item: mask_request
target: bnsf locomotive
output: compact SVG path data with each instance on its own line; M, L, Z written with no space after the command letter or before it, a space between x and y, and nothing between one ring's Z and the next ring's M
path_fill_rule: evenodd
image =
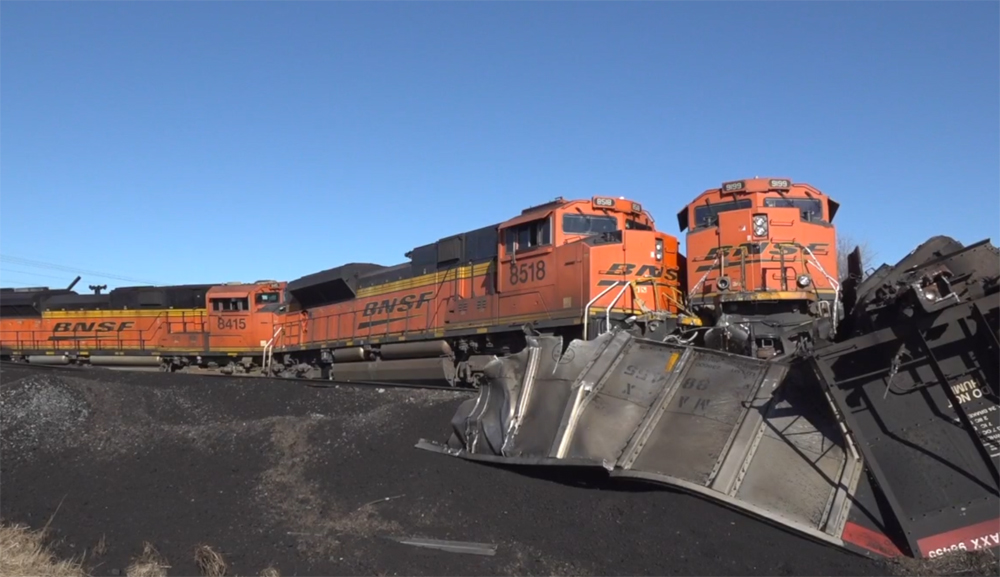
M587 200L557 200L530 208L509 221L444 238L409 252L408 261L392 267L355 262L285 283L266 281L243 284L119 288L107 294L81 295L69 290L10 291L0 294L0 356L38 363L137 366L158 366L166 370L219 370L232 373L295 375L299 377L417 382L444 380L453 384L474 384L490 356L515 352L523 347L526 331L549 332L570 338L591 337L613 325L625 325L648 337L672 333L680 323L698 321L683 315L682 258L676 238L655 230L653 218L640 204L621 198L598 197Z
M836 231L832 223L839 204L813 186L783 178L755 178L724 183L721 187L705 191L677 214L680 232L686 231L686 303L701 320L703 326L692 341L710 347L765 358L792 354L799 344L809 340L830 338L839 316L839 294Z
M254 364L268 340L272 338L276 312L286 282L260 281L251 284L236 283L204 285L122 287L101 295L101 287L94 287L95 294L78 294L69 289L0 289L0 354L4 359L23 360L38 364L88 364L98 366L164 367L193 366L239 372Z
M473 384L490 358L521 350L527 330L588 339L613 326L625 326L648 338L665 338L769 359L793 353L805 341L829 338L839 318L839 293L834 216L839 205L815 187L781 178L756 178L730 182L702 193L678 214L679 231L686 232L687 259L679 253L677 238L656 230L652 217L640 204L623 198L559 199L526 210L505 222L450 236L410 251L406 262L392 266L354 262L292 281L121 288L105 294L82 295L67 289L4 289L0 296L0 357L37 363L154 366L170 371L193 370L373 381L446 381L453 384Z
M409 261L393 266L352 263L289 282L277 333L274 366L286 374L332 378L339 381L359 380L420 382L445 380L454 384L474 384L486 363L494 356L516 352L524 346L526 330L562 335L567 339L591 337L610 326L626 324L644 335L668 334L676 328L681 308L680 256L676 238L655 230L652 217L636 202L620 198L597 197L587 200L557 200L527 209L511 220L438 240L408 252Z

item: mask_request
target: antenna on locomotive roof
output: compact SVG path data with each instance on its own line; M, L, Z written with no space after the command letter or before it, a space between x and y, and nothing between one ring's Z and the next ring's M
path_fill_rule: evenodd
M70 284L67 288L66 290L72 290L76 284L80 281L82 277L78 275Z

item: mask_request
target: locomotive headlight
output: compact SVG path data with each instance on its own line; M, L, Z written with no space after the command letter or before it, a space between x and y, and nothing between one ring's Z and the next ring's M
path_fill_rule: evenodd
M765 237L768 233L768 222L767 215L763 214L758 214L753 216L752 223L754 235L760 237Z
M797 279L797 283L800 288L804 288L808 287L811 283L811 279L808 275L802 274Z
M663 239L656 239L655 244L655 257L658 262L663 260Z

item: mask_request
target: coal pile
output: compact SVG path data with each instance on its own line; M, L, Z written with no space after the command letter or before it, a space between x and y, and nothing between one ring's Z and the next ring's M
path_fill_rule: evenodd
M461 461L413 448L420 438L447 438L455 411L468 393L351 387L318 388L294 382L126 372L49 370L5 367L0 375L0 515L5 523L22 523L39 529L49 521L56 553L81 558L92 575L122 575L147 541L165 558L169 575L199 575L194 551L206 544L226 558L229 575L256 575L269 566L286 575L553 575L879 575L891 569L887 565L803 539L692 496L665 491L601 490L568 473L562 482ZM474 542L470 552L448 552L396 541L409 538Z

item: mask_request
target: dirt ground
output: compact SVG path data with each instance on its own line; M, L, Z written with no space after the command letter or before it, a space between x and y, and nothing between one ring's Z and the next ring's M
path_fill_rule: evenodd
M633 492L577 487L414 449L419 438L446 440L456 406L469 395L450 392L346 387L317 388L289 382L101 371L68 372L17 367L0 372L0 519L38 529L50 521L51 544L58 556L79 558L93 575L122 575L147 541L167 560L169 575L199 575L194 551L207 544L226 557L230 575L256 575L269 566L286 575L879 575L891 570L887 565L809 541L697 498L665 491ZM399 543L393 537L449 539L496 545L493 556L438 551Z

